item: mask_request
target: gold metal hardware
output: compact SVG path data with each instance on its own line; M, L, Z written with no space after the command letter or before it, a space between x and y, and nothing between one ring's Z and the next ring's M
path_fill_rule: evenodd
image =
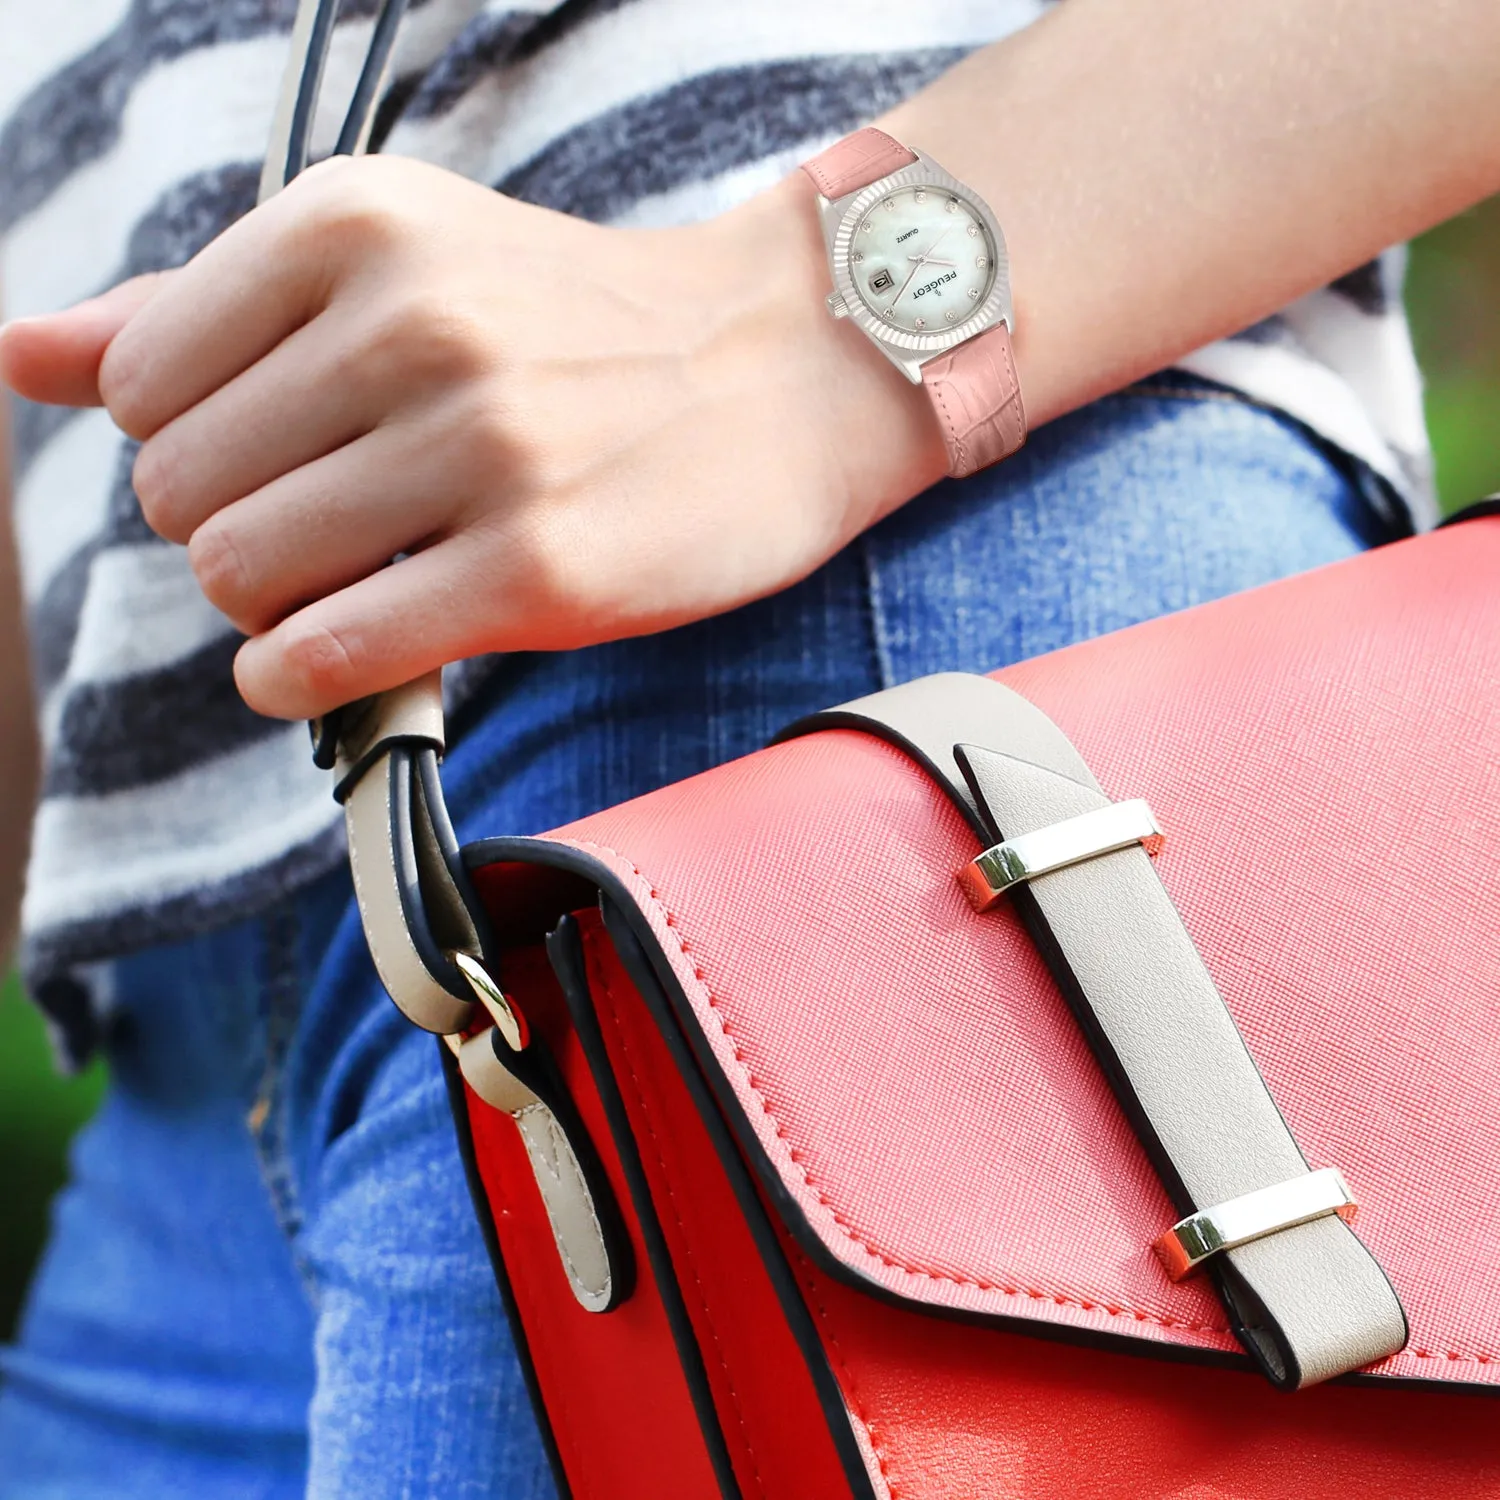
M1154 1248L1170 1278L1176 1282L1192 1274L1211 1257L1275 1233L1334 1214L1351 1221L1358 1204L1338 1169L1326 1168L1227 1201L1184 1218L1154 1242Z
M1163 834L1148 804L1139 798L1114 804L1000 843L982 853L959 873L959 882L972 906L980 913L992 909L1011 888L1054 871L1140 844L1153 856L1163 843Z
M450 956L455 965L465 977L478 1000L489 1014L495 1026L513 1052L524 1051L525 1042L521 1024L507 997L478 960L463 951L453 951ZM456 1057L465 1039L461 1033L447 1034L444 1039Z
M461 1032L444 1035L444 1041L457 1060L464 1080L477 1096L493 1108L514 1116L540 1102L534 1091L509 1068L494 1037L497 1032L513 1054L523 1052L527 1036L519 1018L507 998L477 959L465 952L452 952L449 956L462 973L495 1025L468 1036Z

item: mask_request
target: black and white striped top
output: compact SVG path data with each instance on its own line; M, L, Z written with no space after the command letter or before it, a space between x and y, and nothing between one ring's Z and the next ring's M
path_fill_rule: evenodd
M23 967L75 1054L89 1046L91 965L123 950L175 938L248 912L342 857L338 819L326 778L310 765L305 729L256 717L237 700L230 672L238 637L197 591L184 554L146 529L129 486L133 450L100 411L73 412L20 405L14 417L17 520L48 760L23 913ZM438 163L510 195L597 220L658 226L707 217L770 184L818 148L882 112L978 46L1032 22L1046 0L529 0L415 0L397 47L394 84L376 127L386 150ZM140 271L179 265L252 204L296 0L0 0L0 284L10 316L58 309ZM1418 379L1398 298L1399 258L1391 254L1240 336L1196 353L1183 366L1285 409L1384 475L1421 525L1432 517ZM328 68L316 151L328 149L369 38L373 0L346 0Z

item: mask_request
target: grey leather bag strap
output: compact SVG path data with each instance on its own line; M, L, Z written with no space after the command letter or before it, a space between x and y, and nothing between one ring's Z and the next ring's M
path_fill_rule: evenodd
M1180 1213L1187 1215L1308 1176L1309 1169L1144 848L1136 844L1043 874L1016 888L1015 901ZM877 734L912 755L935 775L987 845L1012 840L1111 805L1076 749L1051 719L1021 696L988 678L944 673L800 721L787 734L844 726ZM1342 1217L1329 1213L1224 1251L1208 1260L1240 1339L1274 1384L1297 1389L1367 1365L1400 1350L1408 1337L1404 1312L1382 1270Z

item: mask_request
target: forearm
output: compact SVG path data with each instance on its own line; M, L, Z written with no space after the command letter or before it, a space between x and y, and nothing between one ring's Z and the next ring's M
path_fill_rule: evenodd
M183 544L207 597L250 637L236 667L245 698L260 711L305 718L477 652L562 649L680 625L786 587L945 473L946 451L927 396L822 306L830 281L811 185L802 175L707 223L662 231L611 229L548 213L416 162L381 159L319 166L213 242L182 270L56 316L13 325L0 340L0 373L35 400L100 401L141 447L133 479L148 523ZM1057 416L1264 315L1500 186L1500 4L1489 0L1065 0L1041 23L959 65L882 122L899 138L928 152L995 206L1010 247L1021 385L1032 424Z
M13 948L38 778L38 752L18 566L9 495L9 455L5 419L8 402L0 391L0 969L9 961Z
M1500 91L1494 88L1495 59L1500 56L1500 6L1489 0L1097 0L1067 0L1035 26L975 54L879 122L897 138L923 149L990 199L1007 234L1017 312L1016 355L1031 423L1044 422L1262 317L1400 241L1500 189ZM852 353L869 356L852 329L840 327Z

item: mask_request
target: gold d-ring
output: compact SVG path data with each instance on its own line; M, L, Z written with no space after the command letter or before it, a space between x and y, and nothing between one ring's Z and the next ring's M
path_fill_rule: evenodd
M455 950L450 956L455 965L465 977L476 997L485 1008L497 1029L513 1052L521 1052L525 1049L526 1039L521 1022L506 996L479 961L470 954ZM464 1038L461 1033L453 1033L444 1038L456 1056Z

